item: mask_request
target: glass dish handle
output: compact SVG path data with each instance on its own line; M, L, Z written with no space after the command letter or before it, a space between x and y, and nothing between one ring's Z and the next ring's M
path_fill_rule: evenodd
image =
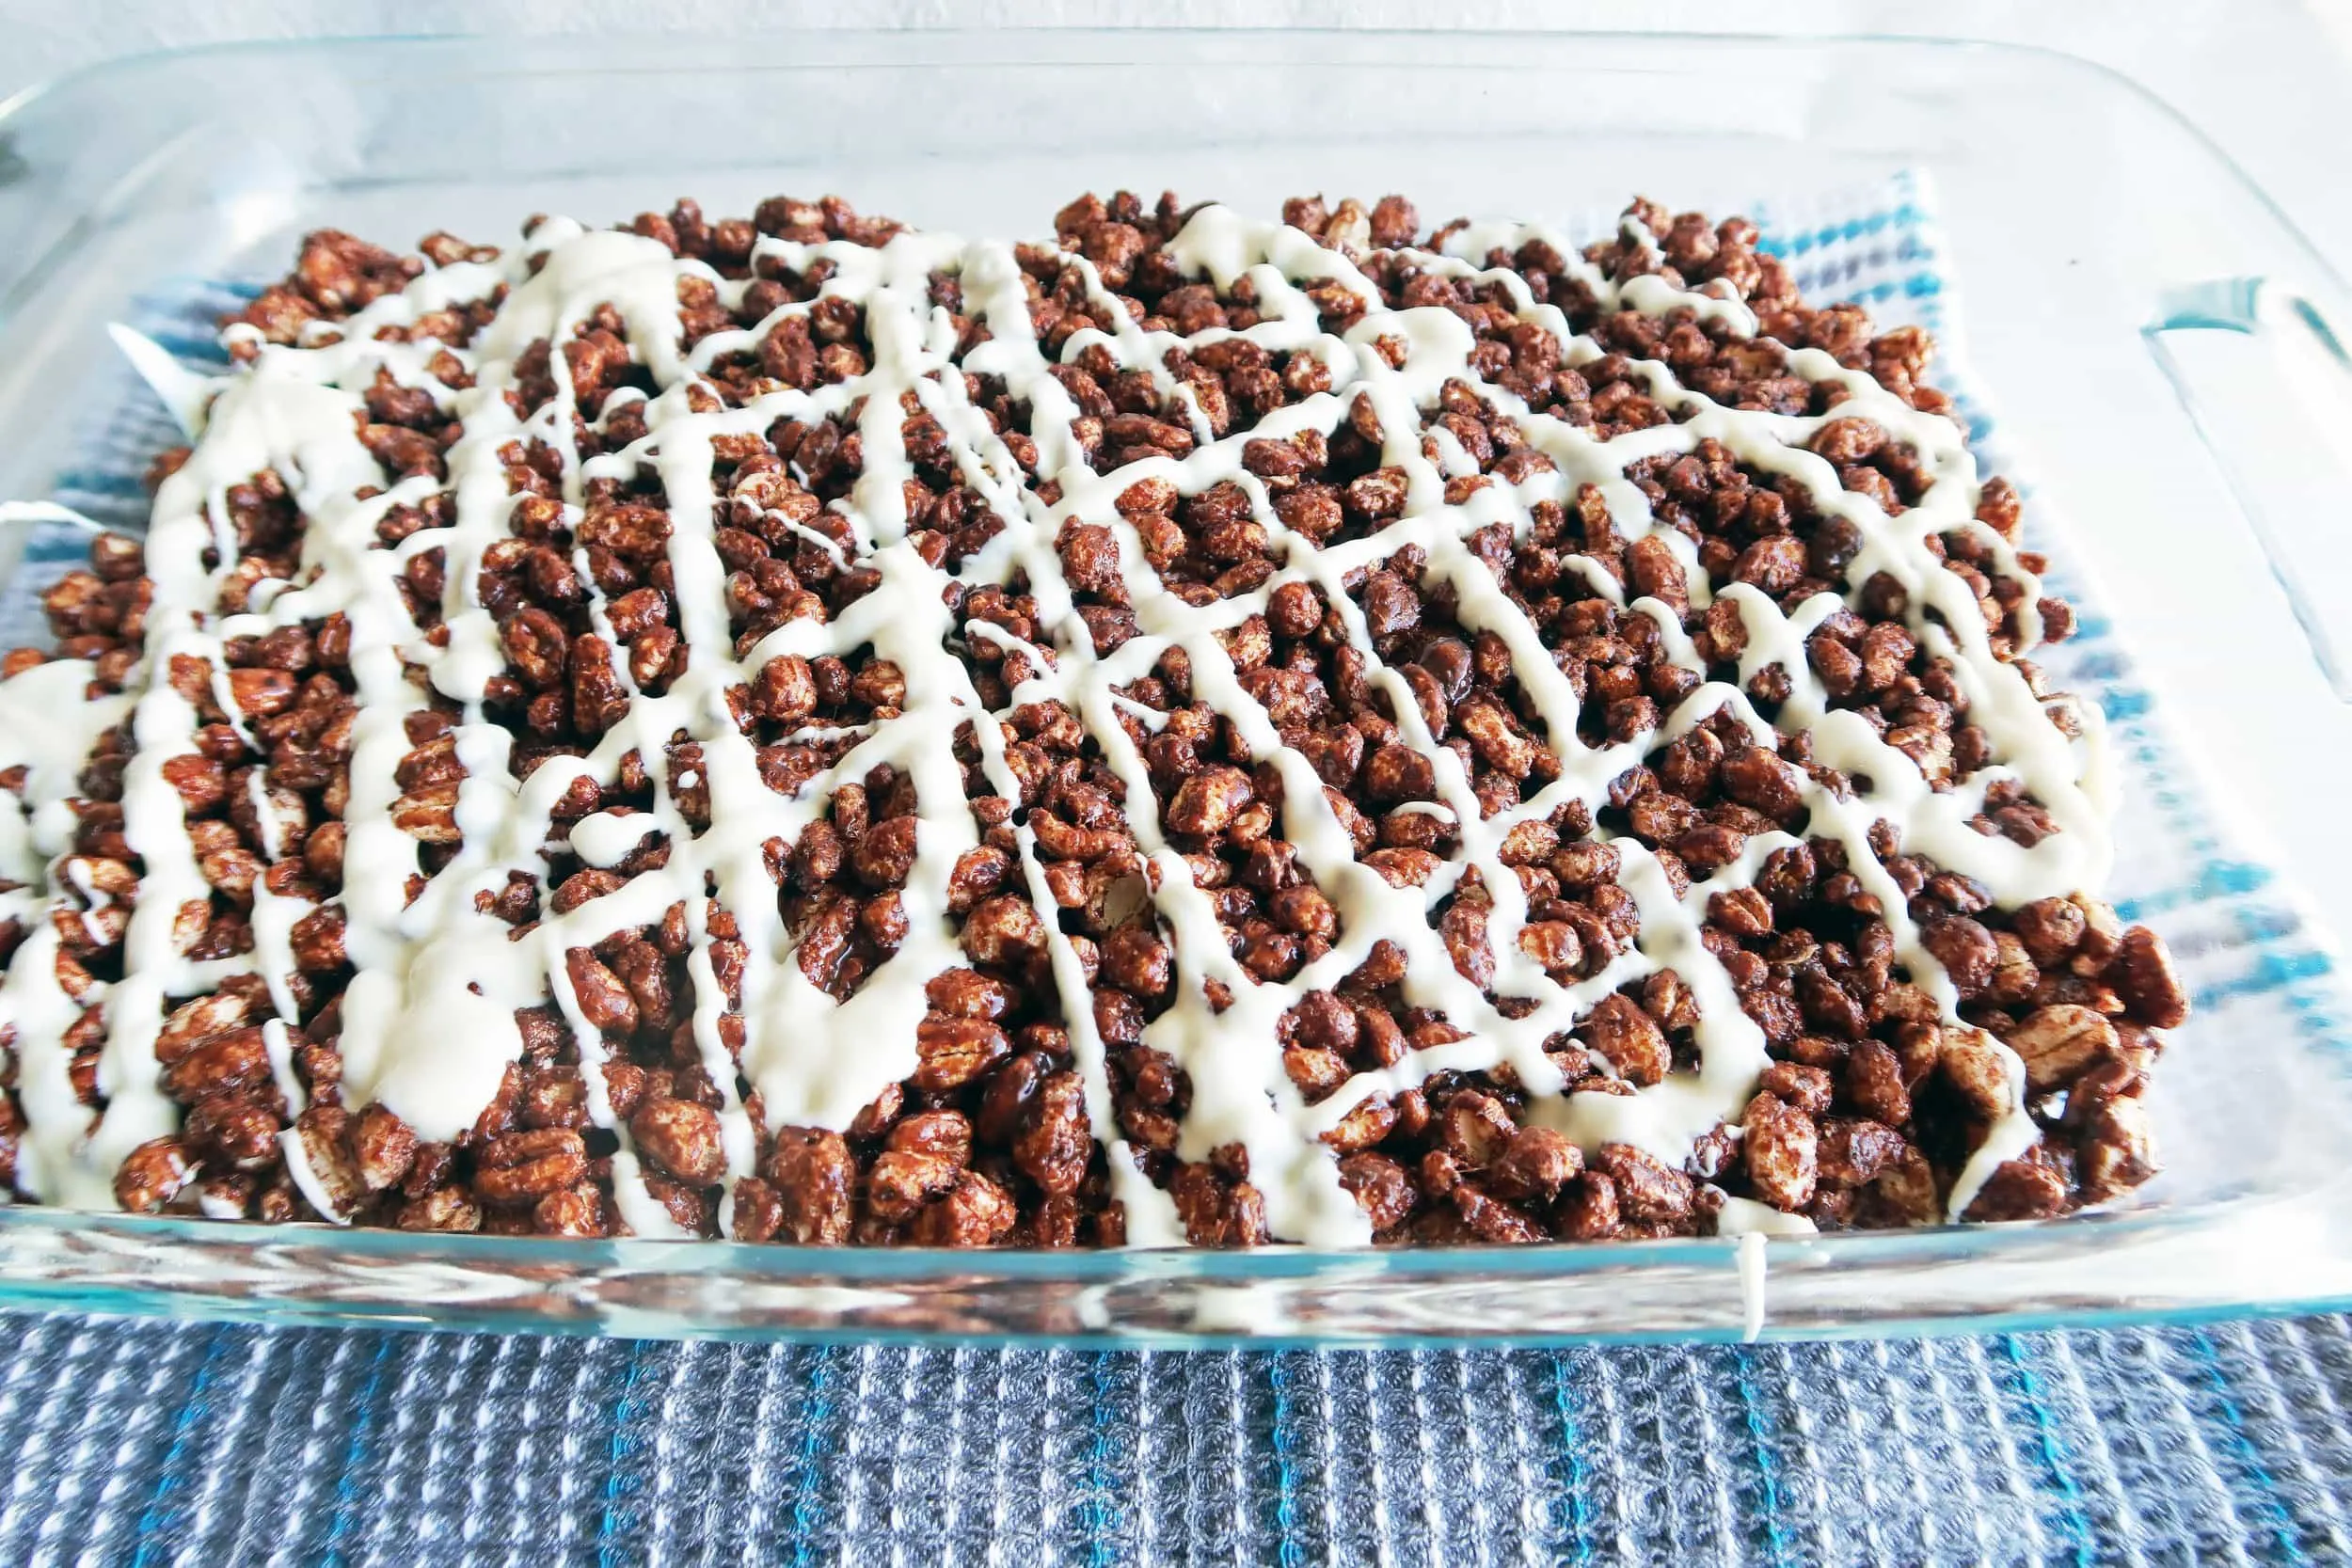
M2150 351L2217 462L2333 691L2352 705L2352 351L2337 323L2303 293L2261 277L2212 280L2165 291L2143 334Z

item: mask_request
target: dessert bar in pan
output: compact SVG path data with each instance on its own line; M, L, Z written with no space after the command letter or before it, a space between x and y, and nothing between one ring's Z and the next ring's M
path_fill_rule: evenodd
M2186 1004L2159 942L2100 901L2111 850L2097 717L2042 686L2031 656L2073 623L2040 585L2010 485L1979 475L1912 328L1877 335L1856 307L1806 308L1748 224L1632 206L1615 236L1580 250L1541 226L1422 223L1407 202L1291 201L1279 219L1120 195L1064 208L1050 244L972 242L789 198L715 223L689 203L614 231L536 218L512 250L432 235L407 257L326 231L225 333L239 368L213 392L192 448L162 458L145 541L107 535L46 600L58 648L9 657L1 751L8 1177L27 1200L458 1230L961 1246L1581 1240L2036 1217L2114 1197L2153 1173L2143 1079Z

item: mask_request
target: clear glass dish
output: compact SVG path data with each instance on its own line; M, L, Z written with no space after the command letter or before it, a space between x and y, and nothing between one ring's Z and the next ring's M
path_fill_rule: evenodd
M76 466L137 392L103 333L158 290L280 272L301 232L326 224L396 242L438 227L497 238L533 210L609 222L686 193L726 212L775 191L833 192L926 226L988 232L1035 224L1082 188L1164 187L1268 210L1295 191L1413 192L1428 211L1554 217L1613 208L1633 190L1713 211L1922 169L1934 181L1968 314L1968 365L2064 521L2039 531L2091 609L2091 633L2053 673L2107 709L2125 784L2116 895L2165 934L2198 978L2198 1010L2157 1073L2153 1108L2169 1168L2124 1209L2052 1222L1880 1234L1430 1252L1044 1255L807 1250L716 1243L557 1243L0 1210L0 1305L300 1322L339 1321L661 1336L1017 1338L1101 1342L1677 1339L1899 1333L2312 1309L2352 1302L2352 1235L2342 1161L2352 1038L2327 938L2352 911L2352 832L2324 820L2352 737L2333 641L2352 578L2314 512L2352 467L2319 436L2343 427L2344 283L2194 127L2124 79L2058 54L1914 40L1250 33L811 35L789 40L417 41L237 48L130 61L17 99L0 113L0 495L138 510L121 483Z

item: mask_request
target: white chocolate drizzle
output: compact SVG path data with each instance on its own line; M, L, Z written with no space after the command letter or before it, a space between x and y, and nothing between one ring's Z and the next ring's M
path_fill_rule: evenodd
M1849 579L1887 573L1909 592L1912 627L1948 657L1995 763L1940 792L1855 714L1836 712L1805 658L1804 638L1845 601L1827 593L1786 613L1762 593L1732 587L1747 634L1740 684L1772 663L1787 672L1778 733L1810 730L1818 759L1873 787L1843 799L1807 781L1808 832L1844 844L1851 870L1879 899L1903 972L1958 1025L1958 997L1869 844L1872 826L1891 823L1906 852L1979 879L2001 907L2098 887L2110 857L2100 748L2052 724L2020 672L1991 650L1976 597L1930 546L1936 534L1970 528L1980 491L1961 431L1809 349L1789 356L1789 373L1845 388L1834 417L1864 416L1915 450L1931 483L1916 506L1892 518L1804 444L1827 419L1737 411L1681 388L1659 363L1641 367L1677 421L1606 440L1482 388L1554 468L1512 485L1496 481L1450 506L1448 475L1473 470L1442 430L1423 455L1423 421L1447 380L1475 381L1469 328L1447 310L1391 309L1347 253L1218 206L1196 210L1169 246L1177 266L1259 296L1255 344L1312 355L1332 384L1182 458L1095 474L1072 430L1078 409L1049 372L1011 245L902 232L880 248L760 239L756 252L863 309L871 369L841 384L718 406L704 374L720 356L749 350L805 303L683 348L677 292L699 283L731 309L747 286L629 233L549 220L498 261L434 269L298 347L230 329L255 352L213 395L193 456L162 486L148 541L154 586L137 695L74 705L87 666L46 664L0 686L0 763L30 766L22 809L0 812L0 863L28 887L4 896L29 933L0 990L29 1132L18 1183L45 1201L112 1203L110 1173L132 1147L170 1131L153 1046L167 999L189 997L242 966L269 978L280 1017L269 1024L273 1066L297 1110L289 931L309 906L264 896L246 960L197 964L175 946L175 914L208 895L164 764L194 748L197 710L162 676L176 654L226 675L223 642L342 612L360 705L351 753L342 892L355 971L342 1003L347 1103L381 1101L427 1139L470 1127L522 1047L513 1011L552 1000L571 1024L596 1124L612 1129L614 1204L638 1234L676 1234L646 1185L598 1069L605 1047L572 991L564 954L683 903L694 941L692 1033L725 1105L728 1187L755 1168L756 1140L722 1034L704 893L714 888L749 949L741 999L744 1074L771 1124L837 1128L914 1069L926 981L963 961L946 896L956 861L978 842L949 737L971 721L991 787L1017 799L1005 741L952 645L963 635L1002 638L1000 627L958 628L941 592L1025 577L1052 646L1032 648L1012 705L1055 700L1079 714L1125 788L1139 849L1157 868L1150 907L1171 937L1177 998L1144 1038L1175 1059L1194 1087L1178 1153L1185 1160L1238 1143L1276 1238L1359 1244L1370 1238L1322 1136L1370 1095L1395 1094L1441 1070L1515 1069L1532 1116L1590 1148L1628 1142L1679 1168L1700 1136L1738 1117L1768 1059L1758 1028L1699 939L1710 895L1747 884L1773 849L1798 842L1781 832L1677 896L1655 857L1617 840L1639 937L1599 973L1564 988L1518 946L1528 913L1503 839L1575 800L1592 809L1651 750L1726 709L1769 747L1777 736L1738 686L1708 683L1677 705L1654 733L1589 748L1578 741L1578 697L1532 625L1465 541L1495 522L1523 528L1530 506L1599 485L1623 534L1652 529L1626 469L1719 440L1740 463L1799 482L1861 545ZM1282 747L1217 636L1263 610L1282 582L1311 582L1368 650L1361 612L1343 586L1346 575L1416 545L1459 619L1507 647L1563 771L1528 800L1483 818L1459 759L1435 743L1406 687L1375 661L1406 741L1432 758L1438 798L1412 808L1446 822L1459 849L1424 886L1397 888L1358 860L1307 759ZM556 757L517 785L506 767L509 733L483 716L485 685L505 669L498 628L475 594L484 550L508 534L508 443L538 437L563 454L565 523L577 523L584 484L650 467L660 474L686 672L658 697L614 662L628 712L580 758ZM1259 984L1233 958L1211 903L1160 828L1145 763L1120 721L1166 721L1116 690L1177 648L1189 657L1193 694L1226 717L1286 785L1280 832L1337 910L1340 934L1290 982ZM861 400L864 469L843 515L880 587L831 620L787 622L737 657L714 543L713 438L844 414ZM763 847L798 839L833 790L883 763L913 778L919 801L907 937L845 1003L818 990L795 963ZM136 746L124 784L125 834L145 866L126 938L125 977L87 999L103 1002L101 1118L73 1100L62 1034L80 1015L54 975L50 913L85 901L55 874L72 832L63 802L96 735L127 716ZM787 799L765 785L725 696L776 656L869 648L898 665L907 695L898 716L859 731L834 765ZM1276 1023L1308 990L1331 987L1383 937L1409 959L1403 992L1468 1037L1356 1077L1313 1105L1288 1080ZM1241 464L1244 442L1339 427L1359 393L1386 433L1382 461L1409 478L1405 515L1374 536L1319 548L1282 528L1263 484ZM1182 494L1239 485L1282 562L1257 591L1197 608L1171 594L1113 500L1139 479L1170 480ZM1667 968L1687 982L1698 1006L1699 1068L1631 1095L1568 1094L1542 1042L1570 1028L1603 996ZM1691 309L1736 333L1755 329L1747 309L1651 276L1616 284L1538 228L1484 225L1417 265L1502 286L1516 312L1561 340L1565 364L1604 351L1507 272L1476 259L1541 239L1607 309ZM1114 1107L1077 950L1059 933L1033 832L1021 828L1021 879L1044 915L1073 1056L1133 1243L1182 1240L1172 1205L1138 1173ZM373 531L387 510L441 487L389 478L358 442L361 395L380 372L424 388L463 421L446 456L453 520L384 549ZM989 499L1003 531L952 573L929 566L908 542L900 423L908 395L938 418L965 481ZM405 720L423 704L405 669L460 705L462 848L422 879L417 844L391 820ZM571 438L574 392L562 351L576 327L609 305L650 376L644 436L623 451L582 459ZM550 848L608 867L659 832L671 855L663 865L516 939L475 903ZM297 579L216 611L222 580L237 562L225 490L276 469L310 522ZM1110 525L1140 635L1099 656L1073 613L1054 541L1066 519ZM1474 871L1490 896L1495 978L1484 989L1457 973L1430 917ZM1048 506L970 402L961 372L998 376L1031 410ZM1075 334L1059 357L1097 345L1172 388L1164 357L1185 342L1143 330L1073 256L1113 326ZM551 810L577 777L610 784L634 751L656 784L650 812L599 813L570 825L566 840ZM2010 1056L2011 1100L1948 1196L1954 1218L2036 1132ZM2018 781L2060 830L2028 848L1970 827L1999 780ZM444 637L427 638L407 615L397 575L419 550L445 552ZM469 346L376 336L504 290L491 324ZM669 741L683 730L699 746L711 825L696 832L664 786ZM1653 618L1677 662L1705 673L1676 613L1625 591L1593 562L1574 565L1613 602ZM554 397L518 420L507 400L518 359L548 341ZM932 273L955 275L989 338L961 357ZM1306 287L1336 281L1367 309L1343 336L1325 331ZM1803 1228L1803 1220L1731 1199L1724 1228ZM1661 530L1701 609L1709 601L1689 544ZM453 393L425 371L446 348L473 378ZM334 1212L296 1139L289 1164L312 1202ZM1534 999L1506 1018L1492 996Z

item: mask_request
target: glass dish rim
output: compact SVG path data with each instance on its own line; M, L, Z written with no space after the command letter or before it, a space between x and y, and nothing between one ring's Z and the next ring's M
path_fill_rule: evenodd
M1314 1249L1286 1245L1242 1253L1183 1249L1042 1252L783 1247L721 1239L694 1242L486 1237L0 1207L0 1239L86 1230L158 1240L177 1253L238 1242L322 1255L333 1249L417 1260L509 1261L536 1268L648 1263L746 1278L802 1273L869 1283L957 1276L1102 1282L1173 1277L1224 1283L1311 1279L1359 1271L1465 1281L1568 1279L1607 1271L1734 1272L1752 1250L1769 1259L1894 1270L2017 1255L2061 1237L2128 1242L2206 1235L2249 1203L2303 1203L2344 1181L2314 1188L2212 1200L2191 1208L2129 1207L2033 1222L1820 1235L1391 1250ZM121 55L28 86L0 101L0 136L44 112L72 117L144 72L198 70L214 61L429 56L488 40L515 51L469 74L484 76L624 75L709 68L736 76L850 68L1079 66L1099 50L1132 62L1159 41L1265 48L1319 43L1394 48L1451 40L1555 50L1572 45L1952 50L2028 59L2105 79L2191 138L2274 223L2316 282L2342 291L2345 277L2270 194L2197 121L2126 71L2058 46L1946 34L1858 29L1795 32L1581 26L1476 29L1191 26L936 28L824 27L739 40L708 31L533 35L488 31L228 41ZM184 1294L164 1288L86 1287L0 1274L0 1307L277 1323L326 1322L455 1330L496 1326L563 1335L616 1332L602 1317L558 1318L469 1306L442 1320L389 1299L346 1304ZM708 1324L681 1320L660 1327L674 1337L874 1342L1045 1341L1059 1345L1413 1345L1721 1342L1759 1337L1737 1327L1524 1334L1245 1335L1125 1329L1100 1336L994 1328L974 1332ZM2251 1295L2231 1302L2086 1307L2031 1305L2019 1309L1864 1319L1792 1329L1763 1322L1761 1338L1901 1338L1933 1334L2203 1322L2235 1315L2286 1316L2352 1306L2352 1286L2339 1293ZM8 293L45 277L84 236L78 225L39 254L15 260ZM1445 65L1531 71L1552 62L1528 55L1487 60L1447 55ZM1004 58L951 51L984 40L1009 46ZM831 58L834 51L866 51L865 59ZM621 57L647 44L653 58Z
M2227 1221L2237 1201L2195 1209L2080 1212L2061 1219L1782 1237L1706 1237L1516 1247L1485 1245L1340 1251L1282 1244L1243 1252L1191 1248L1047 1251L785 1246L716 1239L686 1243L628 1237L593 1241L417 1232L301 1222L281 1225L9 1206L0 1209L0 1247L31 1232L161 1240L183 1257L220 1251L230 1238L268 1253L356 1254L423 1263L500 1262L581 1277L586 1265L651 1275L695 1274L752 1284L811 1275L832 1289L956 1281L1090 1285L1179 1282L1242 1287L1284 1281L1313 1283L1349 1277L1519 1285L1677 1268L1694 1280L1739 1275L1750 1248L1765 1260L1759 1279L1800 1259L1832 1272L1842 1259L1896 1271L1977 1259L2098 1234L2136 1241L2201 1237ZM2041 1305L1797 1323L1732 1321L1654 1329L1266 1332L1232 1327L1041 1330L1005 1325L936 1331L882 1325L720 1321L647 1308L561 1314L468 1302L453 1308L384 1295L338 1299L209 1293L205 1291L26 1279L0 1271L0 1309L295 1326L755 1342L951 1346L988 1344L1093 1350L1536 1349L1589 1345L1706 1345L1929 1338L1959 1335L2164 1327L2352 1310L2352 1280L2336 1290L2168 1304ZM2337 1179L2333 1190L2352 1197L2352 1178Z
M2194 118L2123 68L2057 45L1971 35L1868 28L1776 32L1705 27L1640 28L1587 25L1571 19L1550 26L1448 27L1285 25L1253 28L1223 24L1111 26L1018 23L1000 25L886 28L826 25L740 38L703 28L541 34L484 29L416 34L368 33L315 38L229 40L135 51L85 64L25 85L0 101L0 132L42 102L104 87L112 77L215 60L391 52L422 54L477 41L578 56L581 74L683 70L687 50L710 48L738 52L715 67L732 72L836 69L848 62L777 58L774 51L809 44L914 52L929 44L1002 39L1057 45L1168 40L1212 42L1433 43L1454 40L1555 47L1571 41L1628 45L1684 43L1705 46L1847 46L1951 49L2040 60L2101 78L2154 110L2226 170L2331 285L2344 289L2347 277L2264 186ZM1085 63L1067 57L1009 61L945 56L866 60L866 66ZM634 64L587 58L597 49L651 48L662 57ZM1502 70L1534 70L1534 64L1505 59L1460 62ZM530 74L549 71L524 64Z

